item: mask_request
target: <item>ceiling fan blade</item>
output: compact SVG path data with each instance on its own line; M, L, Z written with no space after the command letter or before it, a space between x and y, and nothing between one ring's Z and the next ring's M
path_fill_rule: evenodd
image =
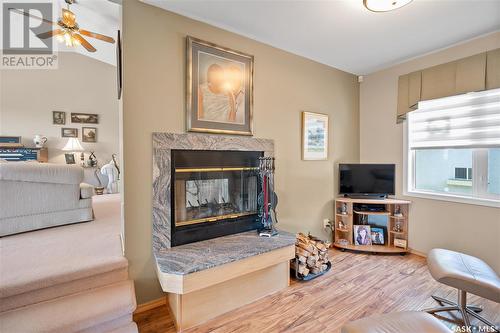
M80 43L87 51L91 52L95 52L96 50L91 44L80 35L78 34L74 34L73 37L80 42Z
M56 25L58 24L54 22L40 17L35 15L30 14L28 11L24 11L14 8L9 8L8 10L15 12L19 14L27 16L33 18L37 19L46 23L53 24L51 25Z
M63 34L63 31L60 29L56 29L54 30L38 34L37 37L41 39L46 39L55 36Z
M114 38L104 35L92 32L86 30L80 29L79 32L81 34L90 37L94 38L110 43L115 43L115 42Z

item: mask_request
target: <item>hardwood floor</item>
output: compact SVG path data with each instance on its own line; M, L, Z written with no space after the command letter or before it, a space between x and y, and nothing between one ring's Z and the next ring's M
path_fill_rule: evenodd
M438 305L429 297L434 294L453 300L457 297L455 290L435 282L428 272L424 258L411 254L405 256L395 255L375 255L331 250L332 269L323 276L309 282L300 282L292 280L291 286L283 291L269 296L218 317L206 323L186 331L190 333L212 332L216 333L229 332L256 332L260 333L275 332L339 332L342 325L346 322L370 315L407 310L420 310ZM174 333L175 329L166 305L134 316L141 333ZM484 308L482 315L496 323L500 323L500 304L488 301L470 294L469 301ZM455 316L446 313L443 318L445 323L451 328L460 323ZM472 324L478 323L473 319Z

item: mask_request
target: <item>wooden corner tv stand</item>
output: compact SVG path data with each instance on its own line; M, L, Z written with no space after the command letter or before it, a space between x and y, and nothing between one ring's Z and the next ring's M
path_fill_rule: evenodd
M333 230L333 246L345 250L351 250L375 253L395 253L404 254L408 252L409 207L411 202L406 200L392 199L387 198L383 199L359 199L344 197L335 199L335 224ZM376 227L384 229L384 245L356 245L355 238L355 225L364 225L372 228ZM386 216L384 224L378 222L370 223L370 215ZM356 208L362 205L366 206L370 209L360 210ZM372 209L377 204L378 210L372 210ZM399 208L400 215L396 214ZM396 247L395 242L400 244Z

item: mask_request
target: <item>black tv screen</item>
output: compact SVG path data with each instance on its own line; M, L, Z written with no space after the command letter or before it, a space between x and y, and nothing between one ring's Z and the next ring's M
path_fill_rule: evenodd
M340 183L339 193L349 195L395 195L395 164L339 164L339 185Z

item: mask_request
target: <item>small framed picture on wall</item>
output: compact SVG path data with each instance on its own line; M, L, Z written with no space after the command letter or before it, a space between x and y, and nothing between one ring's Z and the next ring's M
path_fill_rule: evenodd
M78 129L76 128L62 128L61 131L61 137L72 137L77 138L78 136Z
M65 125L66 123L66 112L62 111L54 111L52 112L53 116L53 124L56 125Z
M82 141L85 142L89 143L93 143L97 142L97 128L91 127L82 127Z
M328 160L328 138L329 134L328 132L329 122L328 115L324 114L308 112L302 112L302 160Z
M98 124L99 122L99 118L98 114L77 113L76 113L71 113L71 123L75 123L94 124Z

